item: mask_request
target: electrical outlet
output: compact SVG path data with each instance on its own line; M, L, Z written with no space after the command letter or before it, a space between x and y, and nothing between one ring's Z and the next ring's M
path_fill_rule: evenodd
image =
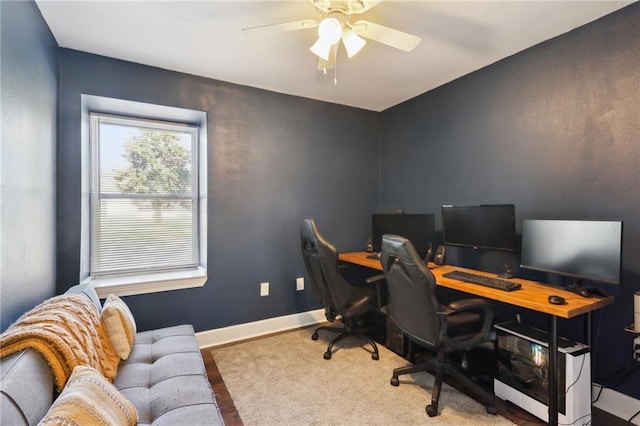
M296 279L296 289L297 291L301 291L304 290L304 277L299 277L297 278Z
M269 294L269 282L262 282L260 286L260 296L268 296Z
M633 359L640 362L640 337L636 337L634 340L633 347Z

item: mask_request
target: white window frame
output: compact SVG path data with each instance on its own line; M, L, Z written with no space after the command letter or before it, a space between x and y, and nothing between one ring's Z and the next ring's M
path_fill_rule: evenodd
M82 204L80 282L91 283L101 299L111 293L121 296L140 294L204 286L207 279L207 163L206 112L150 104L82 94ZM166 272L162 272L94 277L90 276L91 208L90 200L91 192L91 177L92 167L90 131L90 113L98 113L108 115L127 116L137 119L183 123L198 127L199 138L197 150L198 182L198 248L199 258L197 267Z

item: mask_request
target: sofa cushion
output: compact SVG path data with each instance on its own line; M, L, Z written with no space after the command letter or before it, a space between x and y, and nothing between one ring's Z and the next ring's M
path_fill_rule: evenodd
M85 366L78 366L73 371L66 385L39 425L111 425L134 426L137 421L136 409L120 392L95 369Z
M106 330L113 348L118 355L122 360L126 360L130 354L137 329L135 321L131 312L125 302L114 294L110 294L105 301L101 314L101 320Z
M121 362L114 384L137 408L140 425L188 425L205 424L209 425L224 424L213 395L194 332L192 325L183 325L137 333L132 352L126 361Z

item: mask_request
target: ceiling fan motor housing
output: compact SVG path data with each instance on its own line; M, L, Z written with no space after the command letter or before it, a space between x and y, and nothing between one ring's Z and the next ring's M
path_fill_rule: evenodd
M339 1L323 0L312 0L313 5L324 14L325 17L332 14L337 13L341 14L344 21L348 20L352 14L356 14L363 13L366 9L364 1L360 0Z
M363 11L364 9L364 3L360 0L354 0L348 2L348 8L351 12L352 13L359 13Z

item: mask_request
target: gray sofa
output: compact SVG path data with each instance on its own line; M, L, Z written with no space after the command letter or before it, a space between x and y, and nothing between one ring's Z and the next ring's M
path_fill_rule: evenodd
M127 399L136 407L139 425L220 425L224 424L211 388L192 326L188 324L137 333L131 353L127 360L120 362L114 384ZM0 359L0 425L33 425L38 423L46 414L55 397L53 374L42 356L30 348ZM93 301L99 310L101 305L93 288L86 286L74 286L69 293L83 293Z

